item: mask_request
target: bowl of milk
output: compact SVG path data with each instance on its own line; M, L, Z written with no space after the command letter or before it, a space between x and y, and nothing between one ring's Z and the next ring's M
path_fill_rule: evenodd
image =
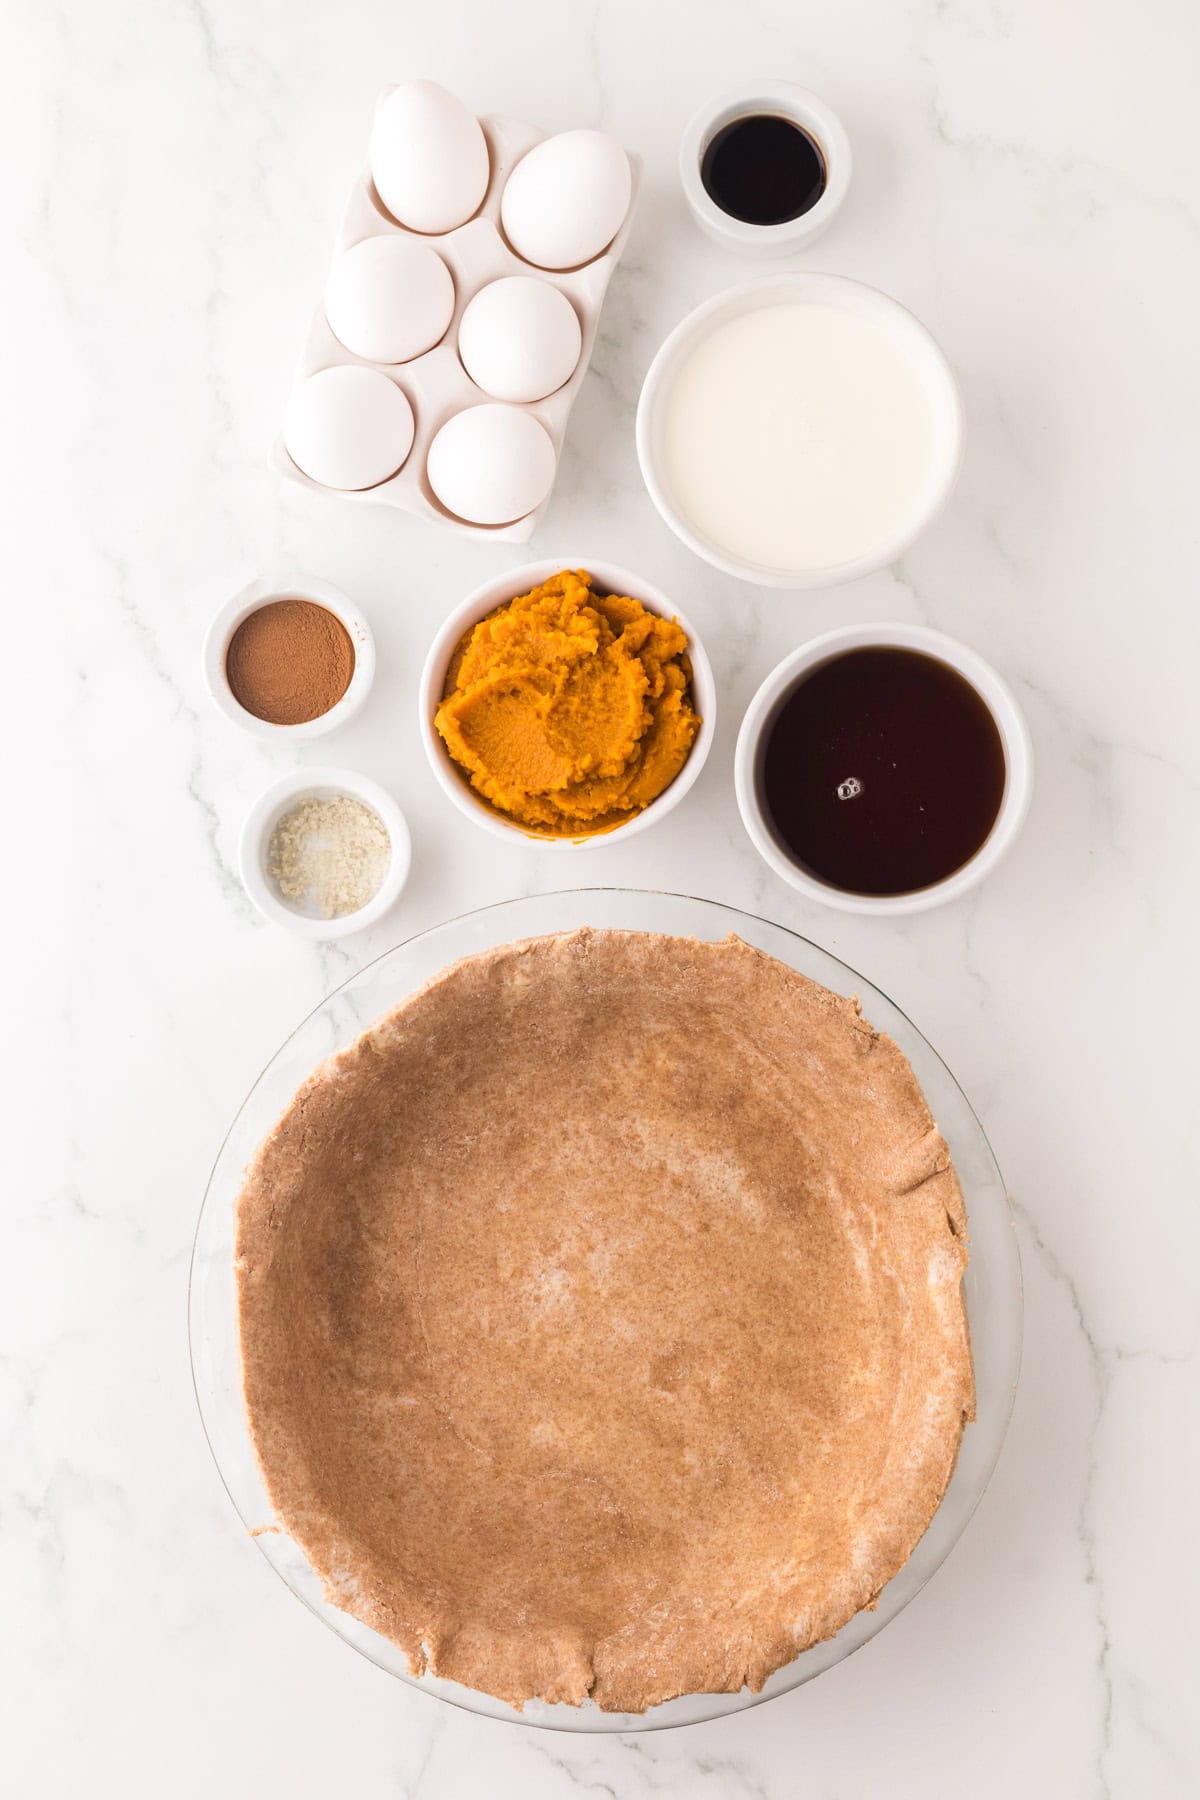
M828 274L798 272L761 279L720 293L687 316L664 341L645 379L637 414L637 450L644 481L664 520L694 552L726 573L766 586L804 588L833 585L886 566L900 557L941 508L955 483L961 458L962 412L957 383L942 351L925 327L894 299L858 281Z

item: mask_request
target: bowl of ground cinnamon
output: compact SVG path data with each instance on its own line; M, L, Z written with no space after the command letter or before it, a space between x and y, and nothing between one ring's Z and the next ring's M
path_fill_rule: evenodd
M204 677L215 704L232 721L258 736L307 739L323 735L348 721L364 703L374 675L375 653L371 629L342 592L325 581L303 577L279 581L257 580L244 587L221 609L209 630L204 649Z

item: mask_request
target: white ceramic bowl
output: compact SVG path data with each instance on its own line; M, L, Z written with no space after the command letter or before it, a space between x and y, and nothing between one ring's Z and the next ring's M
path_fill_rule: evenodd
M306 741L340 728L360 711L372 686L376 665L375 643L369 625L341 590L318 578L286 575L281 579L255 579L237 592L218 612L206 635L203 651L203 669L206 686L214 703L227 718L249 732L264 739ZM354 669L346 692L334 706L314 720L295 725L280 725L259 718L241 705L229 686L225 662L233 635L248 616L267 603L287 599L311 600L335 615L350 635L355 655Z
M759 585L800 589L835 585L885 567L901 556L941 509L955 484L961 460L962 408L956 380L940 348L925 327L897 301L872 287L842 276L797 272L764 277L720 293L693 310L668 336L654 358L642 388L637 414L636 441L641 474L657 509L676 535L700 557L727 573ZM733 555L713 540L676 504L662 452L662 433L669 393L676 376L704 338L735 317L793 301L836 307L870 321L892 338L910 360L928 395L934 422L934 441L928 478L903 526L866 554L832 565L785 569L753 562Z
M463 815L494 837L519 836L552 851L587 849L611 843L648 829L679 804L698 777L707 758L715 732L716 688L709 660L694 626L666 595L639 576L615 564L585 557L540 561L518 566L480 586L455 609L440 628L428 652L419 688L420 728L430 766L443 792ZM564 568L587 569L602 590L635 598L653 612L677 620L687 636L693 675L693 697L702 722L685 765L672 783L653 803L613 830L577 838L544 837L497 812L475 796L466 779L450 757L432 722L443 695L446 674L453 652L468 629L509 600L526 593Z
M377 783L348 768L312 767L292 772L271 784L254 803L243 825L239 847L239 870L245 890L261 914L268 920L309 939L323 941L339 939L376 923L394 904L406 883L411 863L411 840L405 816L391 796ZM391 846L390 866L378 891L367 904L354 912L326 920L306 913L284 899L266 869L270 843L275 828L286 813L306 799L330 800L343 794L360 800L378 815L387 829Z
M741 255L781 256L810 245L829 226L842 204L850 183L852 160L849 140L838 116L817 95L806 89L784 81L765 81L729 90L703 107L692 118L681 141L679 161L681 182L686 200L698 224L721 247ZM711 199L700 176L705 150L717 133L737 119L764 114L790 119L817 143L826 166L826 186L817 204L796 219L769 226L757 225L731 217Z
M896 915L924 911L954 899L976 886L999 862L1017 837L1028 813L1033 790L1033 752L1026 722L1008 686L990 665L972 649L950 637L921 625L889 624L858 625L834 630L812 639L784 659L767 677L750 703L741 725L735 753L735 791L743 823L759 854L778 876L806 897L841 910L869 914ZM892 646L924 653L951 666L973 686L986 703L1000 733L1006 765L1006 780L1000 808L988 837L970 860L941 882L913 892L894 896L861 895L832 887L797 866L779 846L762 812L756 776L762 740L777 706L805 674L833 658L856 648Z

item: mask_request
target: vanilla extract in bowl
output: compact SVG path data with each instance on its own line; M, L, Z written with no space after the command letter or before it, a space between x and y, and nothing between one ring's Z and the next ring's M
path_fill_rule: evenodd
M851 649L805 672L781 699L763 733L756 772L759 800L767 827L784 855L813 878L846 893L893 897L916 892L947 879L975 856L992 832L1004 799L1007 771L1002 738L990 708L974 686L944 660L911 649L882 645Z
M828 178L824 155L816 140L797 123L779 114L757 113L736 118L717 131L704 149L700 171L702 184L710 199L730 217L752 225L769 226L791 222L809 212L824 195Z

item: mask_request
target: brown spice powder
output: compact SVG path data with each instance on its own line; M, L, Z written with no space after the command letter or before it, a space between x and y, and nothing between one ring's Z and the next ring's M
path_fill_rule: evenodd
M341 621L325 607L308 600L289 598L267 603L249 615L235 630L226 654L226 673L231 691L241 706L258 718L276 725L299 725L321 717L343 697L354 673L355 655L353 643Z

